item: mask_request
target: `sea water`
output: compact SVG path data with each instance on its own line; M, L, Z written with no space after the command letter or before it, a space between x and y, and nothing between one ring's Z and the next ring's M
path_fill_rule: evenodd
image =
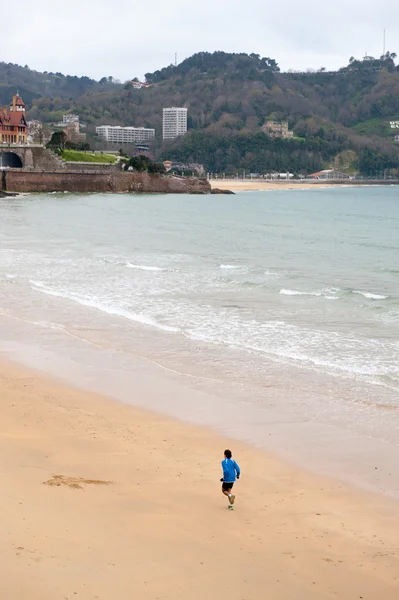
M140 357L191 380L200 390L227 390L231 409L238 403L270 411L283 411L287 420L333 425L355 435L362 435L398 446L399 423L399 187L344 187L339 188L239 193L235 196L142 195L81 195L63 194L29 195L0 202L0 312L4 323L24 323L39 330L42 344L46 333L57 332L57 344L64 345L71 336L86 347L116 352L128 371L130 357Z

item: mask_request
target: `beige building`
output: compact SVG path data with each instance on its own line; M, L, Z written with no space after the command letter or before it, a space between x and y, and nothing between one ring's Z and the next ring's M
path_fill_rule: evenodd
M74 143L84 143L86 140L86 134L81 132L80 131L80 126L79 121L71 121L64 127L64 131L66 135L68 140Z
M293 138L293 131L289 130L287 121L278 121L268 120L262 127L263 130L268 136L276 138Z
M80 129L81 125L80 124L79 116L75 114L64 114L61 122L56 124L55 127L58 129L62 129L66 135L66 139L71 142L76 143L84 143L86 140L86 134L81 132Z

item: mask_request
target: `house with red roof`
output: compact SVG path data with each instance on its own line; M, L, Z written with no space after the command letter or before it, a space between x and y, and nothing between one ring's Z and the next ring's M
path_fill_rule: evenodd
M25 105L18 93L12 96L12 101L9 107L0 108L0 144L27 144L27 125L25 111Z
M324 170L314 173L307 175L307 178L312 179L324 179L322 180L329 179L339 180L346 179L352 179L352 176L346 173L338 171L334 169L324 169Z

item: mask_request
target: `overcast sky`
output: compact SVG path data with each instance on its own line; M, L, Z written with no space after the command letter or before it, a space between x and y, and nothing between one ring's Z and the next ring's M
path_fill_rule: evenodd
M178 62L198 51L253 52L276 59L282 70L326 67L335 69L346 64L350 56L361 57L366 53L376 56L381 55L383 46L383 31L386 27L386 49L399 54L399 0L336 0L332 3L323 3L312 0L285 0L274 2L262 0L205 0L193 2L186 0L153 0L149 2L134 0L41 0L35 3L27 0L20 0L7 19L8 26L2 28L0 40L0 60L21 64L36 70L99 78L111 75L123 81L163 67L173 62L177 51ZM18 20L12 25L13 16Z

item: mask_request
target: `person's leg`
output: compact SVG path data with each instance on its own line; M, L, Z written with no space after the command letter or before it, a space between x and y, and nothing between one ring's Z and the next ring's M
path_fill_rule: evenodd
M233 505L235 500L235 496L232 494L232 490L233 484L231 484L228 488L226 483L224 483L222 487L222 493L228 497L230 506L231 505Z

